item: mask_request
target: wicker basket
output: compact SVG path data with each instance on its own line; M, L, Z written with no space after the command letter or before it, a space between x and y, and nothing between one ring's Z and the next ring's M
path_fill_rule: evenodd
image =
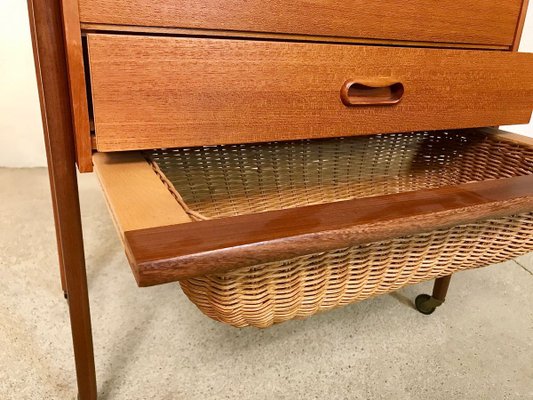
M533 173L533 150L479 133L422 132L418 133L381 135L362 137L162 150L153 151L149 156L153 166L194 220L218 218L343 200L404 192ZM239 327L250 326L265 327L294 318L303 318L318 312L396 290L403 286L448 275L461 270L480 267L506 260L533 250L533 213L494 219L378 242L298 257L288 260L238 269L225 273L187 279L179 283L186 294L208 317Z

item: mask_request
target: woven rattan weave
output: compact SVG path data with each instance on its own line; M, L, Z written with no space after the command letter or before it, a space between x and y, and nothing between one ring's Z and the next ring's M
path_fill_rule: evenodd
M148 155L155 168L176 198L196 220L224 217L343 200L404 192L533 173L533 150L480 133L423 132L417 133L256 144L246 144L154 151ZM533 250L533 213L494 219L378 242L304 256L284 261L237 269L227 273L193 278L180 282L185 293L207 316L239 327L248 326L265 327L294 318L306 317L317 312L395 290L405 285L448 275L457 271L496 263Z

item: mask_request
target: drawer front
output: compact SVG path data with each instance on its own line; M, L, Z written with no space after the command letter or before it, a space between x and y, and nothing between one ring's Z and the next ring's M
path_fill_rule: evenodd
M533 106L533 55L507 52L423 49L390 47L287 43L280 42L103 35L88 35L89 55L97 147L101 151L221 144L411 131L447 129L528 123Z
M521 7L522 0L473 0L466 2L455 0L384 0L378 1L356 0L289 1L281 0L227 0L222 3L217 0L79 0L81 21L86 23L225 30L361 38L496 45L512 45Z

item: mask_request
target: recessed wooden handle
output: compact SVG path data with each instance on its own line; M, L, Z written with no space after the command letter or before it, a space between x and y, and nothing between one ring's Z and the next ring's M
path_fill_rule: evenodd
M387 105L393 105L400 102L404 93L404 85L400 82L387 79L382 80L366 81L347 80L341 88L341 99L344 105L349 106Z

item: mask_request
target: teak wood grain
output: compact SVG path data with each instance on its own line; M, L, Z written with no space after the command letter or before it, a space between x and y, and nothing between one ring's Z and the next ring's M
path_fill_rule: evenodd
M410 48L210 39L90 34L88 38L97 147L99 151L133 150L157 147L176 147L396 132L480 127L525 123L529 122L533 105L533 54L485 51L420 49ZM347 80L364 83L379 80L399 81L404 87L403 97L397 105L346 107L341 100L341 89Z
M419 41L370 38L361 38L337 36L326 36L294 34L270 32L259 32L213 29L191 28L170 28L147 26L117 25L90 23L81 23L82 30L85 34L94 33L105 33L110 34L115 33L128 34L126 33L151 35L184 36L211 38L237 39L260 40L278 40L290 42L309 42L332 43L380 45L410 47L425 47L448 48L471 49L499 50L508 51L511 49L511 45L492 45L461 43Z
M80 172L92 172L92 166L91 154L92 154L90 131L88 101L87 96L81 32L78 8L78 4L76 0L61 0L62 9L65 49L67 58L68 74L70 94L70 103L72 112L73 126L74 131L77 163Z
M520 13L518 19L515 35L512 48L513 51L518 51L521 40L527 12L529 0L522 0L522 5Z
M512 45L522 2L518 0L472 0L466 3L455 0L406 0L402 1L390 0L373 1L357 0L292 1L276 0L229 0L222 2L215 0L79 0L81 22L86 23L164 27L217 29L235 31L268 32L328 36L336 36L417 41L506 45Z
M41 106L43 129L46 148L60 266L64 275L63 288L68 296L68 304L72 334L78 390L78 399L83 400L96 400L97 392L90 312L77 181L75 161L75 149L68 80L60 0L29 0L28 5L38 87Z
M484 219L531 211L533 207L533 174L505 179L478 182L427 190L351 200L198 222L124 232L126 252L139 286L147 286L259 264L345 247L474 222Z

